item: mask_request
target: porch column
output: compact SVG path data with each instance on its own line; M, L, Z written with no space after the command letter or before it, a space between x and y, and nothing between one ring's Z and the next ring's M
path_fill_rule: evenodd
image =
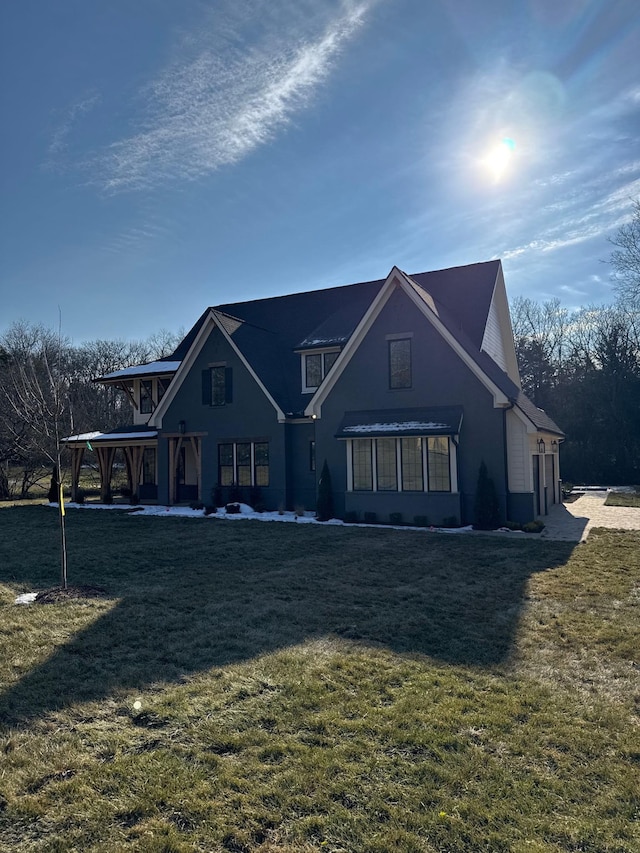
M76 503L78 495L78 487L80 474L84 453L84 445L77 445L72 448L71 463L71 501Z
M116 448L112 447L95 446L100 476L100 496L101 502L105 503L110 492L112 470L115 453Z

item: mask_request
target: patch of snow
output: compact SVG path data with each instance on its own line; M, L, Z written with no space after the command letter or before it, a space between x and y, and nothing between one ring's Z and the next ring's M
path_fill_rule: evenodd
M99 436L105 435L99 431L98 431L81 434L77 434L62 439L62 441L90 441L95 439Z
M389 432L396 431L421 430L449 429L450 425L432 422L406 421L408 422L377 423L348 426L343 428L343 432L363 433L372 432Z
M14 603L17 605L26 605L30 604L34 602L38 594L37 592L31 592L22 594L16 597Z
M156 361L142 365L135 365L103 375L100 379L116 379L121 377L173 373L180 367L181 361Z

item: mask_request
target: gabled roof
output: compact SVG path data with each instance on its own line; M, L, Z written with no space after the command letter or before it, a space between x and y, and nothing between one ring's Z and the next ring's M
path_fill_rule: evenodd
M299 351L335 346L350 348L354 331L379 303L383 288L390 282L388 278L379 280L270 298L213 306L204 312L167 361L185 363L174 381L180 382L188 361L194 357L194 349L204 345L203 325L217 324L248 366L281 415L300 416L308 406L311 396L302 393ZM540 411L528 401L516 384L494 360L481 349L496 283L501 273L500 260L486 262L408 276L397 269L398 275L412 292L415 300L478 375L482 376L504 406L511 400L535 426L542 422ZM544 414L546 429L562 434L558 427ZM162 401L169 406L171 397Z

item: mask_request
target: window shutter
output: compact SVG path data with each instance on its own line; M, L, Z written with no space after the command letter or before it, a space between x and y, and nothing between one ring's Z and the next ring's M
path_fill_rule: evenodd
M232 368L228 366L225 370L225 403L228 404L232 403L233 395L233 389Z
M210 406L212 401L211 374L211 370L207 369L202 371L202 405L206 405Z

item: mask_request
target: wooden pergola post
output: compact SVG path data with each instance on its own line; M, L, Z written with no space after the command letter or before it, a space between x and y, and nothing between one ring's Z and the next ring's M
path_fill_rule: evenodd
M71 501L76 503L78 495L78 487L85 447L82 443L81 445L72 446L71 461Z
M116 447L105 447L96 445L95 448L99 469L100 479L100 498L102 503L105 503L110 493L112 470Z

